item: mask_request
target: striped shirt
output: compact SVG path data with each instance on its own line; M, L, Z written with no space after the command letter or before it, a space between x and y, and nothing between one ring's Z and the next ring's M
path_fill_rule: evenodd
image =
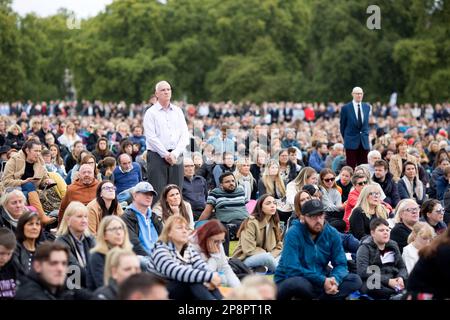
M208 266L201 257L189 243L187 246L182 255L177 251L175 246L171 241L168 244L158 241L153 249L149 266L151 271L163 277L168 279L186 283L197 283L210 282L213 276L213 272L209 270Z
M243 220L248 217L248 213L245 205L247 201L246 198L244 189L240 186L237 186L235 190L231 193L226 192L220 188L216 188L211 191L207 199L207 204L210 204L214 207L215 211L216 218L222 222L229 223L233 220Z

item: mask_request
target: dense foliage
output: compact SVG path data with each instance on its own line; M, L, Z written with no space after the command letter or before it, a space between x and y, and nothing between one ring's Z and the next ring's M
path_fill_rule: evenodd
M348 100L351 88L356 85L363 87L369 99L387 100L392 91L398 92L400 101L436 102L449 98L450 68L449 0L382 0L377 3L381 10L381 30L370 30L365 24L370 15L365 10L374 1L364 0L226 0L168 0L165 5L155 0L116 0L97 16L81 21L81 29L69 29L66 24L69 12L62 10L55 16L42 18L31 14L21 18L11 10L11 0L0 0L0 101L10 101L18 99L46 100L64 97L63 71L68 67L73 73L79 98L137 102L148 99L157 80L168 79L173 85L175 96L193 102L204 100L263 101L291 100L296 101L337 101Z

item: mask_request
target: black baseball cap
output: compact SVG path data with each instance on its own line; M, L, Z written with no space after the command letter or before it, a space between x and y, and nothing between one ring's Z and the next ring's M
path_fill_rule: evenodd
M319 215L323 213L325 208L321 201L316 199L306 201L301 208L301 214L308 216L312 216Z

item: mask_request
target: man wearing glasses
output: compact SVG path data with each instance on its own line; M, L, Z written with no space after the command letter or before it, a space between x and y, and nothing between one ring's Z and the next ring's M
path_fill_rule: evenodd
M306 201L301 208L300 220L295 220L286 235L280 261L275 273L274 280L278 287L278 300L289 300L293 298L306 299L312 299L343 300L351 293L361 288L362 284L360 276L348 272L347 261L341 241L341 237L336 229L325 223L325 208L320 200L314 199ZM332 270L327 266L330 262L333 266Z

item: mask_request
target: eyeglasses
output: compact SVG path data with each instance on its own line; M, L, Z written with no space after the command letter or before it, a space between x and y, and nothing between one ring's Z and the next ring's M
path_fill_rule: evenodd
M103 189L101 190L112 191L116 191L117 188L114 186L105 186L101 188Z
M357 185L362 186L368 184L368 181L361 181L363 182L358 182Z
M435 210L434 213L438 213L439 214L444 215L445 211L442 207L441 209Z
M412 208L408 208L404 210L408 212L410 213L414 213L419 212L420 208L419 207L416 207Z
M113 232L124 231L124 228L121 226L117 227L109 228L104 229L108 232Z
M382 196L381 195L381 193L379 192L371 192L370 191L369 196L378 197Z
M189 167L193 167L196 165L184 165L184 167L189 168Z
M325 182L330 182L335 180L335 177L330 178L324 179L322 180Z

